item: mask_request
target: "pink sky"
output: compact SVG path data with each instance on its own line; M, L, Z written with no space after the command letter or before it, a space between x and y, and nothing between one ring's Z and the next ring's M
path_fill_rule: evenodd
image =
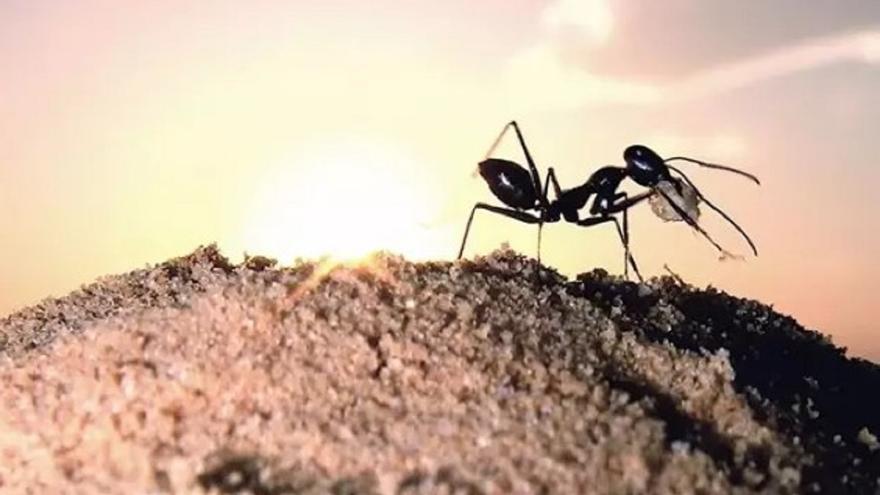
M385 247L413 257L454 257L464 220L474 202L492 200L484 183L471 177L475 164L505 121L519 119L540 166L555 166L564 185L575 186L599 166L621 162L620 152L637 141L668 155L687 154L748 169L762 178L761 188L727 175L693 170L701 189L740 222L757 242L762 256L742 262L718 262L710 246L679 224L664 224L645 208L633 213L633 250L647 274L662 274L665 263L688 280L768 302L859 355L880 359L874 314L880 223L874 186L880 178L875 144L880 112L880 4L873 0L808 5L790 0L747 3L682 0L643 5L605 0L453 2L59 2L14 0L0 4L0 228L4 235L0 268L0 310L4 313L68 291L103 274L126 271L217 240L232 258L247 250L288 258L353 247ZM620 249L611 231L552 226L546 233L544 261L571 275L600 265L620 272ZM482 215L477 219L469 253L486 252L505 241L533 255L534 229ZM708 217L705 226L732 249L746 252L733 230ZM515 147L500 152L519 161Z

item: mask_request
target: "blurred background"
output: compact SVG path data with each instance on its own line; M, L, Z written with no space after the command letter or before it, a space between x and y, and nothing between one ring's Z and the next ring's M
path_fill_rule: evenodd
M633 252L646 275L664 274L664 263L689 282L764 301L849 348L852 354L880 360L876 321L880 211L874 188L880 178L877 142L880 120L880 6L878 0L733 2L718 0L621 1L617 0L355 1L127 1L3 0L0 9L0 315L60 294L102 275L128 271L216 241L233 260L248 252L292 261L295 257L354 257L382 248L416 259L453 259L472 203L494 200L474 168L506 121L518 119L540 168L554 166L564 187L579 185L599 166L622 163L622 149L641 142L668 156L683 154L747 169L763 179L761 188L730 174L683 165L704 193L736 219L757 242L761 256L721 262L712 247L683 224L662 222L644 205L631 214ZM612 227L585 229L559 223L545 229L543 261L570 276L599 266L620 274L623 253ZM535 254L535 228L478 212L466 255L486 253L505 242L530 256ZM730 226L704 211L703 225L730 250L747 255L747 247ZM523 162L513 139L497 155Z

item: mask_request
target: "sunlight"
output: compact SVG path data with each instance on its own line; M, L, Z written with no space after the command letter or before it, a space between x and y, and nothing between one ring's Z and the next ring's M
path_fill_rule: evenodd
M423 174L417 163L391 147L349 139L328 142L280 161L266 179L246 217L248 223L243 229L247 251L274 257L285 263L298 258L328 257L339 261L360 259L375 251L383 250L403 255L410 259L425 259L443 257L444 249L441 233L429 224L436 215L433 185Z

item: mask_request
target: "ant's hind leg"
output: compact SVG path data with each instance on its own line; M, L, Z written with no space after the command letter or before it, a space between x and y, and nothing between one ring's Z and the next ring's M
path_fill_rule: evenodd
M484 160L490 158L499 145L502 140L510 128L512 126L513 122L506 124L493 142L489 149L487 151L484 157Z
M484 159L489 159L504 137L509 129L513 128L527 162L535 193L539 193L543 190L540 176L536 165L530 152L517 122L513 120L505 125L487 152ZM540 205L545 208L549 206L546 193L538 198Z
M482 209L488 211L505 216L524 223L535 224L542 224L541 219L523 211L489 205L484 203L477 203L473 207L468 219L458 255L457 259L461 259L464 251L469 232L475 213L478 209Z

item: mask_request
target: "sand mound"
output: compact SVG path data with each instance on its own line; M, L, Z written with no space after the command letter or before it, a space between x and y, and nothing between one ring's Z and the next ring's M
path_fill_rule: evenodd
M880 473L877 434L880 430L880 370L868 362L850 359L821 336L759 304L658 279L646 285L624 282L597 271L570 281L510 251L472 262L416 264L381 256L364 265L324 271L311 264L282 269L259 257L234 267L211 247L152 268L105 279L61 299L48 301L0 321L0 491L46 493L390 493L727 493L821 491L876 492Z

